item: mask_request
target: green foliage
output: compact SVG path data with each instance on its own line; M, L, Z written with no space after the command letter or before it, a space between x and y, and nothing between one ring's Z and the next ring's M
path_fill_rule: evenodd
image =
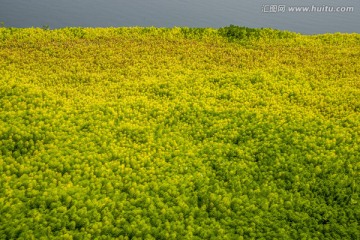
M264 29L250 28L241 26L229 25L231 26L224 27L219 29L218 31L219 35L227 39L231 42L244 43L253 42L259 40L259 39L264 40L269 40L284 39L288 40L296 37L298 35L296 34L291 32L272 29Z
M49 30L50 28L50 26L48 25L43 25L42 28L44 30Z
M86 34L86 33L83 28L79 27L75 28L68 28L68 30L71 34L71 37L80 38L84 38Z
M219 30L219 34L233 41L234 40L241 40L245 39L254 38L256 39L260 37L260 33L261 31L260 29L250 28L241 26L229 25L231 26L220 28Z
M0 239L324 239L360 239L359 222L360 211L359 203L360 115L358 70L360 49L359 34L337 34L306 36L269 29L253 29L231 26L223 29L159 28L66 28L57 30L0 28Z

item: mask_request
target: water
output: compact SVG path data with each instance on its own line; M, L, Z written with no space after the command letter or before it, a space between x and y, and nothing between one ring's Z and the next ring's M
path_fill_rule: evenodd
M48 26L52 28L60 28L70 26L95 27L145 26L166 27L180 26L197 27L208 27L217 28L227 26L231 24L250 27L267 27L309 34L332 32L355 32L360 33L360 1L356 0L301 0L257 0L253 1L245 0L119 0L59 0L55 1L43 0L0 0L0 22L4 22L7 27L39 27ZM332 13L328 12L290 12L289 7L294 6L313 6L311 5L327 7L340 6L353 7L353 11ZM271 5L286 5L285 12L279 11L270 12Z

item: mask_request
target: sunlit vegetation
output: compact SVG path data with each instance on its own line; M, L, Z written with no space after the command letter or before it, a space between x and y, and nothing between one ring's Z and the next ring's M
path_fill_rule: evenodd
M34 28L30 29L0 28L0 239L286 239L359 239L360 193L360 34L329 34L308 36L268 29L252 29L230 26L222 29L158 28L70 28L53 30Z

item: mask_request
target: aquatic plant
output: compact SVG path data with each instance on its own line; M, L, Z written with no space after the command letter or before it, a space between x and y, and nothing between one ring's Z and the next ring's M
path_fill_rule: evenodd
M46 30L37 28L25 29L0 27L0 239L219 239L360 239L359 223L360 95L359 75L360 34L331 34L308 36L269 29L253 29L231 26L222 29L160 28L73 28Z

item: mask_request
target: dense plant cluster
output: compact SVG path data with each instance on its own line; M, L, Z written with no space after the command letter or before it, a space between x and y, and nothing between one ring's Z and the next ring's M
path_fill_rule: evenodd
M259 29L230 25L231 26L220 28L218 31L219 35L224 37L232 41L242 42L246 42L250 39L258 39L264 35L269 38L271 35L271 38L290 38L295 36L297 34L291 32L274 30L275 29Z
M360 84L359 80L360 34L332 34L307 36L268 29L254 30L231 26L223 29L159 28L69 28L56 30L0 28L0 239L7 239L242 239L360 239L359 173L360 163Z

